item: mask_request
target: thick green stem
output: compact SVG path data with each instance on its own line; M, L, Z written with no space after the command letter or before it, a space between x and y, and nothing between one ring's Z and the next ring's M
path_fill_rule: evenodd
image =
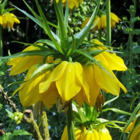
M134 4L135 10L137 9L137 0L133 0Z
M49 132L48 123L47 115L45 111L43 111L43 116L42 117L43 121L42 122L44 133L43 132L44 140L49 140L50 138Z
M3 49L2 36L2 26L0 24L0 57L3 56Z
M105 45L110 46L111 44L111 11L110 4L110 0L107 0L106 3L106 10L107 24L107 34L106 35L107 39L106 37L107 41L107 44Z
M132 70L133 58L133 54L132 50L133 46L133 37L132 32L129 33L129 37L130 41L129 39L130 45L130 71L131 69L130 74L130 81L132 81Z
M66 115L67 121L67 126L68 136L68 140L75 140L75 136L74 127L73 121L72 108L72 101L69 102L69 107Z

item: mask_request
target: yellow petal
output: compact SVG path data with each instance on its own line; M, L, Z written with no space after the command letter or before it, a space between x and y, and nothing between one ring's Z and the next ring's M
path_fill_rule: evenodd
M9 65L13 65L10 72L10 75L16 75L23 72L27 70L33 66L34 64L38 64L42 62L43 61L43 57L41 56L28 56L24 57L20 57L11 59L7 64Z
M50 75L46 80L47 81L43 82L39 85L40 93L42 93L46 92L49 88L52 82L59 80L63 75L66 68L68 64L68 62L66 61L61 62L53 71L52 71Z
M84 71L82 65L79 63L75 62L74 64L76 73L76 79L74 80L78 81L79 84L80 82L79 86L82 87L82 88L84 92L85 97L86 95L87 100L89 100L89 86L86 81Z
M117 14L111 13L111 20L112 20L116 23L117 23L122 20L116 15Z
M2 16L0 16L0 23L2 26L3 23Z
M94 139L92 133L92 131L88 130L85 135L85 136L83 140L90 140Z
M94 59L101 61L99 62L103 62L106 66L109 66L109 64L105 57L104 56L104 52L101 53L93 58L96 58Z
M47 91L48 93L45 94L45 93L44 94L40 94L41 95L41 99L45 105L47 109L49 110L53 105L57 103L58 92L57 92L56 88ZM52 88L52 87L51 87ZM48 91L49 91L49 92Z
M78 94L79 90L80 92L81 87L78 83L78 81L76 79L76 75L75 66L74 66L73 62L69 62L62 76L59 80L56 81L56 84L60 97L63 99L61 100L68 101Z
M92 131L92 139L99 140L100 140L99 137L99 136L98 132L94 129Z
M101 15L100 23L101 27L101 28L106 29L107 25L106 27L106 15Z
M88 17L83 21L85 22L82 22L81 26L82 30L86 25L90 19L90 17Z
M81 107L82 107L84 101L87 101L88 103L88 100L84 93L83 89L81 89L79 93L73 98L73 100L77 100L76 101L80 108Z
M25 83L24 83L20 86L19 93L19 97L21 102L24 107L28 107L40 100L39 89L39 83L44 81L46 79L44 79L46 75L46 73L42 74L38 76L33 78ZM31 67L33 68L29 70L27 75L25 79L25 80L32 74L33 70L35 67Z
M124 71L128 70L127 69L126 65L124 63L123 59L115 54L116 53L103 52L102 55L104 56L108 63L111 70Z
M100 17L97 16L95 19L94 23L93 21L93 26L95 23L95 27L91 29L94 31L96 30L100 30Z
M100 130L99 129L98 135L99 133L99 138L102 140L112 140L112 138L108 130L109 129L104 128Z
M61 137L61 140L68 140L67 127L67 125L64 129L63 133Z
M110 68L109 68L104 64L102 62L102 65L105 69L107 71L105 71L97 66L95 65L94 64L95 74L95 78L97 83L100 87L102 89L113 94L113 95L117 95L118 96L120 92L120 86L124 91L125 93L126 91L125 87L119 82L119 81Z
M31 68L34 64L38 64L42 62L44 57L42 56L27 56L23 57L20 57L14 58L8 61L7 64L8 65L12 65L11 72L10 70L10 75L16 75L25 71ZM39 49L38 47L35 47L31 45L32 46L30 46L23 50L23 52L36 50L40 50ZM46 62L50 62L49 61L51 62L51 58L49 55L46 60Z
M83 67L84 69L86 80L87 84L88 82L89 88L89 93L90 97L89 101L86 102L91 106L94 106L96 101L96 99L99 93L100 88L96 82L94 72L95 71L93 65L87 65Z

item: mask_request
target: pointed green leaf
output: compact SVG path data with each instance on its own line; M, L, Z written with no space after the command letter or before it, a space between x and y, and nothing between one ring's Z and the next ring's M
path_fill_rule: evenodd
M52 1L54 2L54 5L57 17L58 21L59 30L61 41L61 46L64 47L65 50L67 47L68 41L67 34L67 30L65 20L61 9L59 9L59 7L63 8L61 7L62 3L60 4L59 2L59 6L57 3L56 5L56 0Z
M50 51L50 49L47 50L41 50L31 51L27 51L14 54L10 56L6 56L1 58L2 59L9 59L17 57L31 56L38 55L36 56L41 56L52 55L56 53L54 51Z
M45 39L41 39L35 42L38 43L42 43L47 45L56 50L56 48L54 44L51 40Z
M6 109L5 109L8 114L8 117L12 119L14 119L14 113L13 113L10 111Z
M15 8L24 14L32 20L38 25L41 27L42 27L42 25L39 19L36 18L29 14L25 11L19 8L14 5L13 5Z
M12 134L15 136L22 135L32 135L26 131L27 130L21 129L17 130L15 129Z
M47 22L47 20L39 4L37 0L35 0L36 4L37 7L40 15L43 21L43 28L47 34L51 39L55 45L57 49L60 53L63 53L62 48L61 49L60 45L56 40L53 35L54 33L52 35L52 32Z
M89 21L85 27L77 34L75 36L77 49L80 45L80 43L81 45L84 39L87 35L93 23L93 22L95 19L97 12L97 7L95 7L94 11Z
M120 96L117 96L112 99L105 102L103 106L104 106L110 103L118 98Z
M122 114L127 115L131 115L131 113L121 110L114 108L106 108L108 109L103 109L102 112L111 111Z
M46 71L53 69L56 65L57 64L50 64L44 63L46 64L38 64L37 68L35 70L30 77L29 80L45 72Z

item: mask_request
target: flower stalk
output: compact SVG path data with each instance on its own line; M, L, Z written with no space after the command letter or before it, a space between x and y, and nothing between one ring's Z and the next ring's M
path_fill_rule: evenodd
M70 101L68 106L68 110L66 115L67 123L68 139L69 140L75 140L75 135L74 128L74 124L72 118L73 120L72 107L72 101Z
M130 43L129 41L130 45L130 81L132 81L132 76L133 62L133 51L132 53L133 45L133 33L132 32L134 28L134 22L132 20L135 16L135 6L131 5L130 8L130 26L129 39Z
M111 44L111 15L110 4L110 0L107 0L106 3L106 9L107 23L107 33L106 38L107 36L106 40L107 38L107 44L105 45L110 46Z

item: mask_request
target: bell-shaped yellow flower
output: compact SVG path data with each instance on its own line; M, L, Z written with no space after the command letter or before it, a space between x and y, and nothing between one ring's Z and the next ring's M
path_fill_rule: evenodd
M95 39L95 40L92 41L97 45L86 49L88 50L86 51L101 50L106 50L96 56L93 58L100 62L99 63L103 67L101 68L95 64L87 64L83 66L85 74L86 80L89 86L89 94L90 96L89 101L90 102L86 101L89 105L94 106L98 95L101 89L108 93L108 92L113 94L114 95L119 96L120 90L121 87L125 93L127 92L126 88L122 85L115 75L112 70L122 71L126 71L127 69L127 68L124 63L123 59L116 55L116 53L110 53L108 48L103 45L102 43Z
M12 30L15 22L16 23L19 24L20 22L18 18L14 15L14 14L8 12L4 13L4 14L0 16L0 24L4 27L2 28L6 28L7 27L10 32L11 28Z
M102 62L102 66L103 66L105 70L102 69L98 66L94 64L85 65L84 67L84 71L86 76L86 80L89 86L89 94L90 96L89 101L90 102L86 101L89 105L94 106L98 95L100 91L100 89L104 90L107 94L108 92L113 94L114 95L119 96L120 90L121 87L123 89L125 93L127 92L126 88L122 85L115 75L112 70L103 63Z
M103 128L98 131L99 137L100 140L112 140L112 138L107 128L103 127L105 128Z
M37 64L42 63L44 56L26 56L24 57L20 57L14 58L9 61L8 61L7 65L12 65L11 72L10 70L10 75L16 75L21 73L29 69L35 64ZM39 50L39 48L32 45L23 50L23 52L37 50ZM50 62L49 63L53 62L53 58L49 56L48 56L46 60L46 62ZM41 45L39 42L38 45Z
M82 105L83 101L88 100L89 102L89 87L85 80L85 78L83 68L81 64L77 62L72 62L62 61L50 74L48 78L46 78L46 81L41 83L40 82L39 88L39 92L40 94L44 94L44 93L48 94L50 93L49 88L54 84L59 94L60 98L64 101L68 101L74 98L77 101L80 95L81 96L83 100L82 103L80 101L80 106ZM78 94L79 96L77 96Z
M90 130L86 130L86 127L82 126L80 127L76 127L75 130L75 139L78 140L101 140L99 138L99 134L98 134L97 130L94 129ZM68 140L67 125L64 130L62 135L61 140Z
M106 29L107 25L106 24L106 14L102 14L99 18L99 16L96 17L94 23L93 21L93 26L95 23L95 26L90 30L93 31L94 31L102 29ZM116 14L112 13L111 14L111 27L114 28L115 28L117 22L118 24L120 20L121 22L121 20ZM90 19L90 17L87 17L83 23L82 22L81 28L84 28Z
M79 3L82 3L84 1L82 0L68 0L68 5L70 9L73 9L75 7L79 7ZM66 5L67 0L62 0L62 4L63 3ZM57 4L59 1L60 0L56 0Z

